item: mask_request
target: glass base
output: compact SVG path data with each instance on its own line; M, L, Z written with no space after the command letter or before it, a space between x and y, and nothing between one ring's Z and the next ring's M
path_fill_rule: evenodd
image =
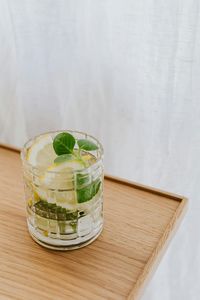
M78 249L88 245L98 238L97 237L101 234L101 233L103 229L103 224L102 224L97 228L90 233L85 236L76 238L77 239L71 240L63 240L46 237L35 229L28 221L27 223L29 232L34 241L38 243L40 245L45 247L46 248L54 250L62 251Z

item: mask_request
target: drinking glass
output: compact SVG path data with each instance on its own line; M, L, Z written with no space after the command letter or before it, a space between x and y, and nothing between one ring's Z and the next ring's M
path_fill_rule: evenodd
M35 241L41 245L51 249L60 250L69 250L82 247L90 243L96 239L102 231L103 225L103 179L104 175L103 160L103 150L102 146L98 140L90 135L80 132L66 130L77 139L86 139L92 142L97 146L97 150L86 152L93 157L93 162L91 165L79 170L68 169L59 171L32 166L28 160L28 152L32 145L45 135L43 134L28 141L24 146L21 152L21 156L23 167L24 186L27 215L27 221L29 233ZM52 139L62 131L46 132Z

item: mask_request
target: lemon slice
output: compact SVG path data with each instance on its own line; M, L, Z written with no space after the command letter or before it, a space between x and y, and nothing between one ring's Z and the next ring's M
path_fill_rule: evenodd
M41 199L48 201L50 203L56 203L61 206L68 209L74 209L77 202L76 199L76 192L74 189L74 180L75 180L74 176L73 171L78 170L82 170L84 167L84 163L76 159L71 159L73 160L63 162L59 164L55 163L48 167L44 173L40 178L40 185L35 187L35 190Z
M56 154L53 148L52 139L50 135L46 135L36 139L35 143L29 148L27 155L27 160L32 166L42 168L48 168L53 162L56 157Z
M84 169L84 163L81 161L76 159L72 159L72 160L57 164L58 163L55 163L48 168L47 169L44 175L41 179L42 179L42 184L51 189L64 190L68 190L73 189L74 185L73 171L80 170Z
M46 171L42 177L41 178L42 184L48 188L50 189L63 190L69 190L74 188L74 177L73 172L79 170L83 170L85 167L85 163L87 163L87 167L88 166L95 162L95 160L94 156L89 153L84 153L82 156L82 160L72 157L70 160L64 161L60 163L54 163L46 169Z

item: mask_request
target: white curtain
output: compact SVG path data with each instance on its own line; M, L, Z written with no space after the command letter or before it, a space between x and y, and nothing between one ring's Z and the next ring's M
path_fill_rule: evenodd
M98 137L104 143L106 172L184 195L190 198L190 207L184 222L171 244L154 277L143 296L143 300L198 300L200 296L200 220L199 216L200 208L199 196L200 188L200 18L199 0L120 0L0 0L0 142L21 146L27 139L41 132L56 129L75 129L88 132Z

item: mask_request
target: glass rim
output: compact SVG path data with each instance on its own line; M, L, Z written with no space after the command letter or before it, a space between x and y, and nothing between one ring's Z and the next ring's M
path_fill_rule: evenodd
M77 173L84 172L93 168L94 167L103 159L104 155L104 150L102 145L99 141L98 139L97 139L93 136L85 132L74 130L67 130L63 129L65 130L60 130L48 131L38 134L26 141L26 142L23 146L20 152L20 156L23 164L29 168L30 168L31 172L35 173L34 172L34 171L43 172L41 171L51 174L72 174ZM26 158L27 145L32 142L38 138L49 134L49 135L57 133L61 133L62 132L68 132L72 134L75 133L79 134L84 135L90 138L96 142L99 148L97 151L99 150L100 151L100 155L93 164L87 167L85 167L81 169L66 171L59 171L47 170L46 168L42 167L33 166Z

